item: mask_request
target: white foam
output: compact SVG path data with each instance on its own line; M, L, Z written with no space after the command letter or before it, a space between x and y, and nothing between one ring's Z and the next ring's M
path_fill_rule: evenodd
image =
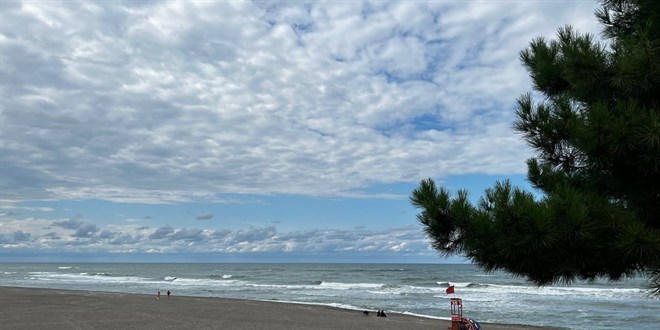
M228 280L206 279L180 278L177 278L168 283L174 284L179 286L208 287L222 287L235 286L240 282L236 280Z
M262 284L246 282L244 282L243 286L262 288L286 289L301 290L301 289L314 290L318 290L320 289L319 285L307 285L285 284Z
M126 283L145 282L149 279L131 276L115 276L93 275L87 273L73 274L62 274L50 272L30 272L31 278L39 280L50 281L78 282L83 283Z
M367 292L372 294L383 295L392 295L395 293L390 292L374 291L368 290Z
M342 290L346 290L358 288L378 288L383 287L384 284L370 283L349 283L329 282L323 281L319 286L321 287Z
M273 302L280 303L294 304L303 305L328 306L344 309L349 310L361 311L365 309L353 305L340 303L330 303L308 302L295 301L281 300L267 300L257 299L257 301Z
M644 295L644 290L640 288L627 288L605 287L577 287L573 286L569 287L557 286L538 287L530 286L506 285L489 284L484 286L463 287L460 291L463 293L479 294L488 296L515 295L550 296L592 296L601 298L627 296L634 295Z
M370 290L369 293L380 294L398 295L407 294L435 294L444 293L445 288L431 287L425 287L405 285L395 286L385 285L378 288L380 290Z
M405 311L403 312L402 312L399 314L409 315L418 317L431 319L444 320L451 320L451 317L445 317L433 316L421 314Z

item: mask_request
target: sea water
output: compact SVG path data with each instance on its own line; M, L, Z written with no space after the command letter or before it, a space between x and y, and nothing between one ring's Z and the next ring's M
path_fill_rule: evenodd
M592 283L580 282L567 286L538 287L502 272L486 273L472 265L424 264L163 264L138 263L0 263L0 286L12 286L155 294L159 289L163 295L169 289L173 295L236 298L326 305L358 310L382 310L443 319L450 319L450 297L462 298L464 315L482 322L536 325L576 329L660 329L660 299L648 297L643 279L632 279L619 282L597 281ZM447 285L455 285L455 295L446 294Z

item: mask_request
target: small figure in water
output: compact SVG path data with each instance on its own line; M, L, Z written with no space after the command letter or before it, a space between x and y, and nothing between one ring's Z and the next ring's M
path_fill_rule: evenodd
M160 299L160 291L157 291L157 295L156 299Z
M167 297L169 298L171 294L171 293L168 289L167 293Z

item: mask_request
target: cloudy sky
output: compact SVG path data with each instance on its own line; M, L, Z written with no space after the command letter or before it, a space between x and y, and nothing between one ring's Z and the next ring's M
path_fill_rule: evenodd
M407 1L403 2L317 1L98 1L8 1L1 2L0 39L1 106L0 111L0 256L5 260L157 261L263 261L448 262L431 250L407 198L421 178L431 177L451 189L469 188L474 199L497 180L511 178L515 184L525 186L525 160L532 155L511 128L515 99L532 88L527 74L518 61L518 53L535 37L553 38L558 28L569 23L584 32L599 33L594 17L595 1Z

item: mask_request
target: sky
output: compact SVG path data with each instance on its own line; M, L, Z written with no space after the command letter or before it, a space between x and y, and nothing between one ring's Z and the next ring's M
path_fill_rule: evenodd
M571 24L580 31L600 35L594 15L596 1L289 1L5 1L0 6L0 260L7 261L157 262L467 262L459 256L444 259L431 248L408 197L421 179L430 178L451 190L468 189L473 201L498 180L510 179L514 185L527 188L525 160L534 155L512 128L517 97L533 90L529 77L517 56L535 37L554 38L558 28Z

